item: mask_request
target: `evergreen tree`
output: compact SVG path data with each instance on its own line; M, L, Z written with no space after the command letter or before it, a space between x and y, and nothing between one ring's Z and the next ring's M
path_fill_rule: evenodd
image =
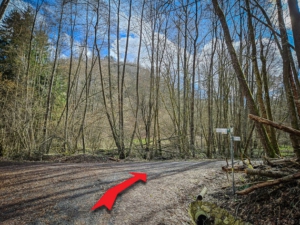
M9 16L4 19L3 25L0 29L0 73L2 73L2 80L6 79L11 80L21 79L22 78L17 76L24 72L24 65L28 52L29 43L31 35L31 31L34 17L30 9L28 9L23 13L16 11L12 11Z

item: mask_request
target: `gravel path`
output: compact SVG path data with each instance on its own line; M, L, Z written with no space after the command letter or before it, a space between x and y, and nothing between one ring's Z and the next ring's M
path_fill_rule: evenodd
M221 171L221 167L225 163L220 161L181 161L179 162L158 162L136 163L84 163L78 164L56 163L24 163L17 165L6 164L0 162L0 224L19 224L74 224L81 225L85 224L114 225L153 224L158 225L169 224L190 224L187 208L190 203L200 191L203 185L209 185L209 190L212 191L227 182L226 175ZM91 208L108 189L132 176L129 172L140 172L147 173L147 183L139 182L118 196L111 212L103 207L91 212Z

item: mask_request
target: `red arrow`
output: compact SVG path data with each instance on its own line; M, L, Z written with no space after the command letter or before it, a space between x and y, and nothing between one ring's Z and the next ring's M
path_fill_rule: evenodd
M147 174L145 173L141 173L131 172L130 174L134 175L133 176L125 181L107 190L101 198L96 203L91 209L92 210L94 210L102 206L104 206L109 210L111 210L114 203L117 197L117 195L138 181L141 180L145 182L146 182L147 178Z

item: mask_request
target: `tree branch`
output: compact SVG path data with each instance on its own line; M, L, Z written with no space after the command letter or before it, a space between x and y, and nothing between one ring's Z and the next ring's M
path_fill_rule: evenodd
M281 124L277 123L261 117L253 115L254 114L249 114L248 116L249 118L258 122L261 123L271 126L284 131L288 133L293 134L299 136L300 136L300 130L295 129Z
M296 173L291 175L285 176L281 178L274 180L261 183L251 186L251 187L241 191L237 192L236 193L240 195L245 195L250 193L257 189L264 187L273 186L278 184L292 181L294 179L299 179L300 177L300 172Z

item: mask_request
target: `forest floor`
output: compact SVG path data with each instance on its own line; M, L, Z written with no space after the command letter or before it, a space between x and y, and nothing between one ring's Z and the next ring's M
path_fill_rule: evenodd
M188 212L189 205L206 185L208 192L203 200L213 202L229 211L234 215L254 224L268 225L279 224L300 224L300 193L299 184L295 182L271 188L264 188L256 191L246 196L232 196L231 176L222 171L221 167L227 163L223 161L216 161L210 160L200 161L193 160L189 161L117 162L109 161L105 157L81 156L55 158L50 162L17 162L0 159L0 224L8 225L13 224L67 224L132 225L147 224L164 225L191 224ZM130 172L142 172L147 173L147 183L139 182L118 196L116 201L111 211L103 207L94 211L89 210L109 188L131 177ZM236 182L239 187L246 186L244 174L236 174Z

